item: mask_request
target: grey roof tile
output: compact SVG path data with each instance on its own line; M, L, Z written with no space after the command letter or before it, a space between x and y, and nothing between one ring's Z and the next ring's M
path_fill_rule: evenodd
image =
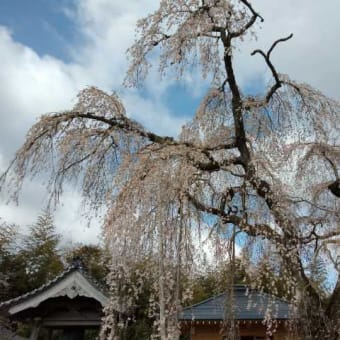
M61 281L63 279L72 272L77 271L81 272L84 277L95 287L105 295L107 295L106 288L100 284L90 276L89 276L84 268L78 263L74 263L61 273L54 278L38 288L17 297L6 301L0 302L0 310L8 307L12 305L26 300L27 299L35 296Z
M234 316L236 320L263 320L266 314L270 313L271 317L275 319L288 319L289 317L290 306L288 302L271 295L254 290L249 289L245 286L234 286L234 293L235 302L234 307ZM222 320L228 317L227 313L225 314L227 304L226 297L226 293L210 298L192 306L184 308L180 316L180 320Z

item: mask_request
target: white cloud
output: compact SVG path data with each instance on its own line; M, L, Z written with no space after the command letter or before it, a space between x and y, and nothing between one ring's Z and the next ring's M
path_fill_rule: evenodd
M120 88L125 75L124 71L127 67L126 49L133 43L135 32L135 26L138 19L150 11L150 1L143 0L138 2L130 0L122 2L103 0L85 0L83 1L78 1L78 6L72 16L78 26L82 39L81 43L71 53L75 62L82 67L82 71L86 74L90 81L96 80L96 85L108 90Z
M65 239L74 243L81 242L89 244L95 244L99 242L99 237L101 230L99 219L93 218L90 227L82 213L81 204L81 199L80 194L69 189L64 192L62 201L55 214L55 224L65 241Z
M259 55L251 57L250 52L256 48L267 50L276 39L281 38L293 33L294 37L287 42L280 44L272 54L273 61L280 73L287 73L295 80L308 83L336 99L340 99L340 95L338 83L340 78L340 70L339 61L340 47L338 33L340 29L340 22L337 17L340 7L339 1L331 0L324 2L305 0L296 1L290 0L286 1L254 0L254 5L264 17L265 21L261 24L262 29L258 31L258 41L251 43L243 44L244 49L238 69L243 82L253 79L255 74L265 71L268 77L270 75Z
M175 117L171 115L171 113L161 100L154 98L154 101L152 102L143 98L137 94L132 92L124 94L123 98L126 105L127 112L131 113L132 118L143 124L147 128L152 131L165 135L175 136L179 133L178 128L185 123L185 119L180 117Z
M0 47L2 52L0 58L2 66L0 70L0 120L5 123L0 125L0 166L2 171L7 167L16 150L21 144L28 129L42 113L62 110L70 107L78 91L88 85L96 85L107 91L119 88L124 77L124 70L127 64L125 51L133 40L135 23L141 12L147 10L147 3L136 6L130 0L121 5L108 1L79 1L78 12L73 14L73 18L79 26L79 30L84 39L82 44L76 46L72 52L74 59L73 63L66 63L48 55L40 56L29 47L14 41L10 31L5 27L0 27ZM149 128L169 134L176 134L183 120L179 119L172 120L169 110L160 102L153 104L151 100L144 99L133 93L126 95L127 107L132 117L139 120ZM43 208L46 198L38 181L26 184L19 206L4 204L4 198L0 206L0 215L8 221L25 226L32 224ZM56 213L56 223L62 233L75 242L79 241L92 242L98 233L98 225L94 223L91 229L85 228L85 221L80 219L78 213L80 199L75 194L67 193L63 198L63 205Z
M25 180L24 189L18 203L18 205L13 202L9 202L9 204L0 204L0 217L9 223L13 223L18 225L22 227L21 231L25 232L26 227L35 223L38 215L42 213L42 208L46 200L46 193L44 188L42 184L37 181ZM3 191L0 196L5 202L6 192L7 191Z
M54 216L54 223L57 228L57 232L62 236L63 243L68 242L76 243L81 242L91 244L98 244L99 238L101 228L99 219L93 218L90 227L86 219L82 214L81 205L81 199L80 194L70 189L66 189L63 195L61 203L56 210ZM20 227L19 231L24 234L27 232L27 228L35 224L38 216L42 214L47 198L46 192L41 184L37 181L26 181L22 195L18 205L13 203L0 205L0 213L1 219L7 222L16 224Z
M1 105L0 114L0 118L3 123L0 127L0 151L8 157L19 145L22 142L26 132L38 116L45 112L63 109L70 106L70 99L75 96L77 89L73 80L72 75L62 62L50 56L40 57L31 49L13 41L9 31L5 27L0 27L1 64L0 73L0 99Z

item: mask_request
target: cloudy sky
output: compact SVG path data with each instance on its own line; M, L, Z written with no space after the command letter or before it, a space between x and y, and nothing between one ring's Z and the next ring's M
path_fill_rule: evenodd
M205 85L198 75L189 75L183 82L178 82L170 76L161 81L156 74L151 74L143 89L123 89L122 84L127 66L125 51L134 41L134 27L137 19L146 15L157 7L157 0L0 0L0 173L7 167L17 148L21 145L28 129L42 113L53 112L71 107L78 91L88 85L94 85L108 92L115 90L121 95L129 115L150 129L162 134L175 135L179 132L180 126L192 116L204 91ZM336 0L317 1L305 0L253 0L254 5L265 19L256 42L250 43L246 41L240 48L237 65L237 76L245 90L254 90L262 84L268 73L259 57L250 57L250 52L256 47L266 49L274 40L294 32L294 39L278 47L272 57L280 73L287 73L296 80L309 83L333 98L340 99L340 23L338 15L340 11L340 2ZM60 232L71 241L95 242L100 228L96 223L89 229L81 217L78 204L79 200L78 194L70 189L66 192L56 213L56 224ZM5 204L6 197L0 197L0 217L5 220L20 224L24 230L34 221L43 208L47 196L38 180L26 183L24 192L18 206Z

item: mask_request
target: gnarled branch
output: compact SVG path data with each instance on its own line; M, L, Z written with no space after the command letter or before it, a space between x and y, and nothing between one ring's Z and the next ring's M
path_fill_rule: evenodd
M275 48L279 43L284 42L292 38L294 34L290 34L290 35L284 38L279 39L274 42L266 54L263 50L258 49L254 50L251 54L253 56L259 53L264 59L272 74L274 79L274 83L265 96L263 100L249 100L245 101L244 105L246 109L253 107L261 107L267 104L270 100L276 91L282 86L282 82L279 77L279 75L271 60L271 54Z

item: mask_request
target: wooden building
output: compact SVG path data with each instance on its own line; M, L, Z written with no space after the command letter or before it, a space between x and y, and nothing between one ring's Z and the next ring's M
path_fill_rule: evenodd
M60 275L53 280L33 291L0 304L0 314L12 322L21 322L31 324L32 330L30 337L31 340L41 339L46 340L58 339L67 340L83 340L98 332L103 314L103 308L108 302L108 298L105 294L103 289L89 276L78 261Z
M100 327L104 307L108 304L108 298L104 290L88 275L79 262L77 262L53 280L33 291L0 304L0 316L8 319L12 322L20 322L32 325L30 340L74 340L95 339ZM252 290L244 286L234 286L234 318L241 340L280 340L287 339L288 332L287 325L289 319L290 307L287 302L267 294ZM221 294L184 309L180 316L180 321L183 338L193 340L223 340L225 336L225 325L224 320L228 317L226 295ZM272 323L270 329L262 320L268 320ZM269 334L268 329L273 333Z
M233 323L237 330L241 340L274 340L295 339L294 337L289 335L288 327L288 323L290 311L290 306L287 302L273 296L253 290L241 285L236 285L234 289L233 297L234 301L233 307ZM228 319L228 309L232 308L228 306L228 302L226 298L226 294L221 294L184 309L180 317L182 333L187 339L194 340L223 340L225 337L225 328L227 325L224 320ZM267 325L264 320L268 320Z

